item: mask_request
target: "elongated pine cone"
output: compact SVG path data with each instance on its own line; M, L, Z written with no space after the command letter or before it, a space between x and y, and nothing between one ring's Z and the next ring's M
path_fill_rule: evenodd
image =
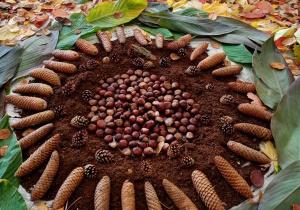
M189 167L193 166L195 164L195 160L191 157L190 156L186 156L182 158L181 161L181 162L183 166L188 168Z
M124 30L124 28L120 26L118 28L117 26L115 30L116 34L116 35L118 39L119 43L124 44L126 41L126 36Z
M270 163L271 161L268 157L261 152L253 149L242 144L234 141L229 141L227 144L228 148L233 152L238 155L246 159L251 161L260 163L265 164Z
M72 139L72 143L71 145L72 147L76 147L78 148L84 146L88 139L88 134L86 130L81 130L79 131L73 135Z
M191 54L190 59L192 61L194 60L206 51L208 47L208 43L206 42L199 44L193 51Z
M23 150L28 148L44 137L51 131L52 131L54 127L55 126L51 123L45 125L30 133L24 137L22 138L18 141L21 148Z
M77 167L70 173L59 189L57 193L53 202L53 210L55 210L64 207L64 205L68 200L71 195L79 185L83 179L84 177L84 169L81 167Z
M182 146L180 144L176 143L175 144L171 144L168 149L167 152L168 157L173 158L178 157L180 154Z
M256 89L254 84L240 81L236 82L229 82L228 85L230 88L236 92L241 93L256 92Z
M79 55L76 51L70 50L61 50L57 49L53 51L52 54L55 58L58 58L64 60L71 61L75 61L79 59Z
M106 52L111 52L112 50L112 44L110 39L105 31L104 32L102 31L98 31L97 30L96 35L101 42Z
M96 68L97 68L97 67L99 64L99 62L94 60L88 60L86 66L88 70L92 70Z
M240 65L234 65L225 67L223 67L215 70L211 73L215 76L229 76L238 74L242 71L243 67Z
M200 74L200 69L199 69L195 66L189 66L185 71L184 73L189 76L196 76Z
M176 206L179 210L198 210L198 209L194 203L185 195L185 193L172 183L166 179L163 179L163 180L162 184L165 190Z
M136 209L135 196L134 186L133 183L132 183L127 180L123 183L121 191L121 198L122 210L134 210Z
M83 52L89 55L94 56L98 54L98 50L96 46L95 46L91 43L83 39L78 39L75 44L76 47Z
M234 129L238 130L251 135L255 137L267 140L271 140L272 138L272 134L271 130L264 127L248 123L239 123L234 125Z
M15 95L7 95L6 98L6 102L12 104L17 107L23 109L38 111L39 111L43 110L47 108L47 102L44 100L40 98L36 97L23 96Z
M49 96L53 94L54 93L52 87L46 84L40 83L30 83L32 84L20 85L13 90L14 93L24 93L37 94L45 96Z
M55 106L53 110L55 114L55 116L60 117L67 114L66 109L64 105L58 105L60 106Z
M88 101L92 99L92 92L89 90L84 90L82 93L82 98L84 101Z
M187 34L183 36L177 40L169 43L168 42L167 49L172 50L174 51L180 49L178 48L182 48L188 45L190 42L192 38L190 34Z
M97 174L97 170L95 166L91 164L87 164L84 168L84 173L87 178L92 179L96 178Z
M31 77L45 81L50 84L55 86L59 86L61 84L59 76L53 71L49 69L45 68L37 68L35 69L34 69L29 72L29 76L31 76Z
M103 176L103 177L98 183L95 191L94 198L94 206L95 206L94 210L109 210L110 200L111 182L110 178L107 176Z
M76 73L77 69L75 65L74 64L64 63L66 62L61 62L50 60L47 60L43 61L43 62L46 67L47 68L52 69L52 70L64 73L70 73L68 74L75 73Z
M141 30L137 29L134 29L134 36L136 40L140 45L144 46L148 45L148 42L142 33Z
M220 103L226 105L230 104L234 102L234 99L232 95L223 95L220 99Z
M67 96L71 95L75 90L76 89L76 85L74 80L69 80L61 89L63 94Z
M154 67L154 65L152 61L146 61L143 66L143 69L150 69Z
M209 56L203 60L199 62L200 63L196 66L200 69L203 70L211 68L223 62L226 56L226 53L222 52L220 52Z
M238 108L238 110L244 114L258 118L266 121L270 121L272 117L272 114L269 112L263 109L259 106L251 104L245 103L241 103L243 104L239 104L237 108Z
M163 34L159 33L157 34L156 34L155 38L155 42L156 46L158 49L162 49L164 44L164 38Z
M208 179L205 175L205 174L200 171L196 170L192 173L191 177L192 177L193 184L199 195L201 199L205 205L209 210L225 210L224 205L223 207L222 202L215 191L212 185Z
M87 126L89 122L87 118L84 116L76 116L73 118L72 119L70 123L73 127L77 128L81 128Z
M10 125L14 128L23 128L32 126L48 122L54 119L54 113L52 110L48 110L46 111L40 112L23 118L19 119L19 121Z
M118 63L121 59L120 55L116 53L112 52L109 57L111 61L115 62L113 63Z
M134 58L133 61L133 65L138 68L143 67L143 66L145 62L143 58L137 57L138 58Z
M50 187L57 173L59 166L59 155L57 151L53 151L49 161L43 173L38 181L35 186L31 193L31 200L34 201L41 199L46 193Z
M247 198L253 198L253 194L251 189L247 182L244 179L224 158L220 156L216 156L214 159L216 165L218 169L227 182L235 189L238 193Z
M234 132L234 128L232 124L224 124L222 125L221 126L221 130L223 134L228 135L232 135Z
M151 166L150 162L146 161L142 161L140 171L141 169L141 173L146 177L148 177L152 175L153 171L152 164Z
M232 124L233 122L233 118L229 116L223 116L219 118L219 123L220 127L222 125Z
M111 163L113 162L113 157L111 153L107 150L100 149L95 153L95 157L98 162L102 164Z
M159 199L155 190L151 183L147 181L146 183L145 181L145 194L148 210L162 210L162 207L160 203Z
M44 162L48 159L51 154L57 147L59 143L60 139L60 134L57 134L55 135L46 141L32 154L31 154L29 158L21 164L15 173L16 178L17 177L21 177L26 175L32 172Z

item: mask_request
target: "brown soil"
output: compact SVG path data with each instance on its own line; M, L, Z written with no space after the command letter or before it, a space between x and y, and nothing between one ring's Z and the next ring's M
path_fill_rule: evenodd
M122 157L119 150L111 150L115 161L111 164L98 164L93 156L98 149L109 149L107 144L93 133L89 133L89 140L83 148L77 149L71 147L71 138L77 130L70 126L70 120L77 115L87 115L90 108L81 98L82 91L87 89L95 93L95 89L99 80L111 77L117 74L126 73L127 69L134 68L131 61L126 54L128 45L135 42L133 37L127 39L126 47L117 42L113 42L113 52L119 53L123 59L118 63L102 64L96 69L92 71L79 72L75 75L59 74L62 84L66 83L67 79L75 79L79 84L75 92L70 96L65 96L60 93L60 88L54 88L56 94L47 98L49 110L58 105L65 105L68 115L54 120L55 130L45 138L27 150L22 153L25 161L46 139L56 133L62 133L62 139L58 150L60 157L60 169L50 189L45 196L45 200L53 199L64 180L74 168L88 164L94 164L98 170L97 179L85 179L71 196L69 203L70 204L80 197L82 198L70 209L79 209L84 210L93 209L93 201L94 191L98 181L105 175L109 176L112 181L110 208L114 210L121 209L121 200L120 195L122 183L128 179L134 183L136 196L137 209L147 209L144 191L144 184L148 179L154 186L162 203L169 209L177 209L174 205L162 187L162 181L165 177L183 190L200 209L206 209L193 186L191 179L192 170L198 169L205 173L213 185L217 193L227 208L237 205L245 200L224 180L214 163L213 158L217 155L221 155L230 162L250 185L249 173L254 169L258 169L259 165L252 163L245 167L241 167L246 161L231 152L226 145L229 140L237 141L258 150L259 141L256 141L251 137L239 132L229 136L223 135L218 124L218 120L221 116L228 115L234 117L235 123L246 122L268 127L268 123L242 114L236 108L237 104L251 101L245 95L237 94L228 88L227 83L237 79L233 77L217 78L211 75L211 70L203 71L199 77L187 77L183 72L190 65L196 65L200 60L206 58L206 53L192 63L188 57L172 62L168 68L163 68L158 65L158 60L154 62L156 68L149 71L159 76L165 75L169 81L175 81L185 85L195 101L201 105L201 112L211 114L211 124L204 126L199 124L195 140L196 148L188 152L195 159L196 164L189 169L181 167L180 158L169 159L165 153L149 158ZM37 170L29 175L22 178L21 184L28 192L38 180L42 173L46 163ZM148 159L154 168L154 175L149 178L144 178L140 172L140 164L143 159ZM102 46L98 44L99 54L95 57L88 56L80 52L80 59L74 63L78 66L90 59L97 59L101 61L106 54ZM236 103L229 105L220 105L219 98L226 93L234 96ZM171 55L169 50L157 50L154 45L147 47L159 58ZM205 85L209 83L213 84L215 88L210 92L206 91ZM134 173L130 175L126 175L127 169L132 169ZM23 117L33 112L24 111ZM21 138L22 129L17 132L19 138ZM188 56L193 49L187 49Z

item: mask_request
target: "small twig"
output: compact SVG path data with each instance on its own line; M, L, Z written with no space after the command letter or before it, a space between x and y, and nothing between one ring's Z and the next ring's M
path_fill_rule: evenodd
M78 198L70 205L70 206L65 209L68 210L77 202L82 198L82 196Z
M143 55L147 58L152 60L156 60L157 59L155 55L154 55L148 50L143 47L140 47L134 44L132 44L131 47L133 50Z
M171 207L168 207L165 205L160 201L159 201L161 204L162 205L166 208L169 209L171 209Z

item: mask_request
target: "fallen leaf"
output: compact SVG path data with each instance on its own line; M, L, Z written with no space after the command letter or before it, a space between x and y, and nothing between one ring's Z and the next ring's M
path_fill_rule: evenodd
M12 132L8 129L1 129L0 132L0 139L4 140L10 137L11 133Z
M41 200L36 207L35 210L49 210L48 206L43 202Z
M267 15L260 10L255 10L257 11L246 13L241 13L240 16L247 19L255 19L262 18L266 16Z
M216 20L217 16L217 14L213 12L214 13L210 13L209 15L209 19L214 20Z
M225 67L226 66L231 66L231 61L227 60L224 60Z
M269 164L264 164L262 165L259 166L265 169L269 168L271 165Z
M36 36L42 36L42 33L36 33Z
M282 42L283 45L288 46L292 45L296 43L296 38L294 37L290 37L292 38L288 38L283 41Z
M210 4L206 3L203 6L203 11L205 11L209 13L211 13L215 12L217 15L228 16L229 12L227 3L221 3L218 1L214 1L214 2Z
M122 18L123 17L123 13L114 13L114 17L117 19Z
M253 101L250 103L258 106L265 110L267 110L267 109L266 107L257 95L253 93L247 93L247 97Z
M300 210L300 206L296 204L293 204L293 210Z
M270 141L266 141L268 142L262 142L260 145L260 150L271 159L274 163L275 169L278 168L279 168L278 161L278 156L277 151L274 146L272 142Z
M260 190L259 193L258 203L261 201L263 194L262 190Z
M110 31L105 31L105 32L109 39L112 39L112 35Z
M40 16L36 16L34 23L34 25L38 28L39 28L48 20L49 16L50 15L42 15Z
M222 46L221 45L215 42L212 42L211 45L213 48L218 49Z
M24 85L28 84L28 80L27 80L24 78L23 78L20 83L20 85Z
M156 155L158 155L161 151L165 142L163 141L159 142L159 143L156 149Z
M285 64L277 62L272 62L268 64L273 68L278 70L282 70L285 69Z
M8 149L8 146L4 146L0 147L0 157L4 157Z
M250 198L249 201L249 202L253 204L256 203L253 199L254 198Z
M261 1L259 2L255 5L255 6L259 9L265 14L271 14L275 11L274 10L272 6L269 2L265 1Z
M71 22L68 18L56 17L55 20L61 23L63 24L61 25L67 26L71 26Z
M11 31L9 26L8 25L4 25L4 26L0 28L0 41L3 40L7 40L7 39L9 40L15 38L17 35L18 37L19 32L13 32Z
M23 133L22 131L22 136L24 137L33 132L35 130L31 128L26 129Z
M257 169L255 169L251 171L250 175L250 179L254 186L257 187L262 187L264 183L264 174L261 170Z
M76 30L75 29L74 34L76 34L76 35L81 33L81 30Z
M177 60L181 58L180 56L179 56L175 53L171 53L170 56L171 60Z
M67 18L69 15L70 14L65 11L61 9L57 8L56 8L52 10L51 14L55 17Z
M42 29L43 34L47 36L51 34L52 33L49 29L45 28Z

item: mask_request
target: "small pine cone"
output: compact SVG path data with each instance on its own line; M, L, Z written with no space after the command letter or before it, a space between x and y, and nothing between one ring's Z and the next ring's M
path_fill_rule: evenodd
M79 71L81 71L82 72L87 70L87 68L85 64L80 64L79 67Z
M199 195L201 199L205 205L209 210L225 210L224 205L223 207L222 202L215 191L212 185L208 179L205 175L205 174L200 171L196 170L191 174L192 178L193 184Z
M98 61L92 60L88 60L86 66L88 70L92 70L96 68L97 68L98 64L99 65Z
M190 59L192 61L194 60L206 51L208 47L208 43L206 42L199 44L194 50L191 54Z
M254 84L240 81L236 82L229 82L228 85L230 88L236 92L241 93L256 92L256 89Z
M233 118L229 116L223 116L219 118L219 124L220 126L225 125L232 124L233 122Z
M96 178L97 174L97 170L95 166L91 164L87 164L84 168L84 173L85 175L88 179L92 179Z
M234 129L232 125L233 124L225 124L221 125L221 130L223 134L228 135L232 135L234 131Z
M187 197L185 193L172 183L166 179L163 179L162 185L169 196L172 200L176 207L180 210L198 210L198 209L194 203Z
M53 71L49 69L45 68L37 68L35 69L34 69L29 72L29 76L31 76L31 77L45 81L52 85L57 86L59 86L61 84L59 76Z
M161 205L158 197L154 188L151 183L147 181L146 183L145 181L145 194L148 210L162 210L162 206Z
M110 202L111 181L108 176L104 176L98 183L95 191L94 198L94 203L95 209L93 210L109 210Z
M78 148L84 146L86 142L88 139L88 134L86 130L81 130L79 131L73 135L72 140L72 142L71 146L73 147L77 147Z
M241 103L243 104L239 104L237 108L238 108L238 110L244 114L258 118L266 121L270 121L272 117L272 114L269 112L263 109L259 106L251 104L245 103Z
M87 126L89 122L87 118L84 116L76 116L73 118L72 119L70 123L73 127L77 128L81 128Z
M88 101L92 99L92 92L89 90L84 90L82 93L82 98L84 101Z
M124 31L124 27L123 27L119 26L121 27L116 27L115 31L116 33L116 37L117 35L118 41L122 44L124 44L126 41L126 36Z
M40 98L36 97L23 96L15 95L7 95L6 98L6 102L12 104L17 107L23 109L38 111L39 111L43 110L47 108L47 102L44 100Z
M59 155L57 151L53 151L49 161L40 178L34 187L34 188L31 193L31 200L34 201L41 199L46 193L50 187L57 173L59 166Z
M75 90L76 89L76 85L74 80L70 80L60 89L62 89L62 93L67 96L71 95Z
M146 161L142 161L141 166L141 173L146 177L147 177L151 176L153 172L152 165L151 166L150 162Z
M201 115L200 122L204 125L208 125L209 124L211 119L210 116L203 114L205 115Z
M187 55L186 49L184 48L180 48L177 53L179 55L177 56L183 57Z
M214 85L213 85L210 83L206 85L205 88L206 90L211 91L214 89Z
M239 123L234 125L234 129L238 130L251 135L258 138L267 140L271 140L272 138L272 134L271 130L264 127L252 124L246 123Z
M159 33L157 34L156 34L155 38L155 42L156 46L158 49L162 49L164 44L164 38L163 34Z
M52 69L52 70L64 73L70 73L68 74L75 73L76 73L77 69L75 65L74 64L64 63L66 62L61 62L50 60L44 60L43 63L46 67L47 68Z
M134 58L133 61L133 65L138 68L144 67L143 66L145 62L143 58L137 57L138 58Z
M230 104L234 102L234 99L232 95L223 95L220 99L220 103L224 105L226 105Z
M52 110L48 110L46 111L41 112L19 119L19 121L17 122L12 124L11 126L14 128L22 128L29 127L40 124L48 122L54 119L54 113Z
M238 193L247 198L253 198L253 194L250 187L246 181L244 179L224 158L220 156L216 156L214 160L217 167L220 172L225 179Z
M106 52L111 52L112 50L112 44L110 39L105 31L104 32L102 31L98 31L97 30L96 35L98 38L99 39L100 39L104 49L105 49Z
M134 58L135 56L135 52L132 48L128 48L127 53L128 57L130 58Z
M54 110L55 116L60 117L67 114L66 110L64 105L58 105L60 106L55 106L53 112Z
M83 39L78 39L75 44L76 47L83 52L89 55L94 56L98 54L98 50L96 46L95 46L91 43Z
M52 54L55 58L58 58L64 60L70 61L74 61L79 59L79 55L76 51L70 50L61 50L57 49L53 51Z
M115 53L111 53L110 56L110 60L114 62L114 63L118 63L120 60L121 59L119 54Z
M180 49L178 48L182 48L188 45L190 42L192 38L190 34L187 34L183 36L177 40L169 43L168 42L167 49L172 50L174 51Z
M127 180L123 183L121 191L121 200L122 210L134 210L136 209L135 196L134 186L133 183L132 183Z
M220 53L216 53L210 56L209 56L203 60L199 62L198 66L197 67L202 70L208 69L213 67L219 64L224 61L225 57L226 57L226 53L222 52L218 52Z
M54 129L54 124L53 126L52 122L41 127L27 135L18 141L20 146L22 150L24 150L28 148L44 137L51 131Z
M103 164L108 163L112 163L113 161L113 157L111 153L107 150L100 149L95 153L95 157L98 162Z
M150 69L154 67L154 65L152 61L146 61L143 66L143 69Z
M21 177L26 175L30 173L40 166L40 165L48 159L52 152L56 149L59 144L60 138L60 134L57 134L55 135L46 141L32 154L31 154L29 158L21 164L15 173L15 177Z
M32 84L20 85L12 91L15 93L24 93L37 94L45 96L49 96L53 94L53 90L51 86L41 83L30 83Z
M253 149L242 144L234 141L229 141L227 144L228 148L233 152L238 155L246 159L247 160L264 164L267 164L271 162L271 160L265 155L261 152Z
M140 45L144 46L148 45L148 42L142 33L141 30L137 29L134 29L134 36L136 40Z
M170 61L168 57L164 57L159 60L159 65L163 67L167 67L168 66Z
M59 189L57 193L53 202L53 210L56 210L60 208L64 207L65 204L69 199L71 195L79 185L83 179L84 177L84 169L81 167L77 167L70 173Z
M242 71L243 67L239 65L231 65L233 66L228 66L217 69L212 72L212 75L217 76L229 76L238 74Z
M200 74L200 69L199 69L195 66L189 66L185 71L184 73L189 76L196 76Z
M182 146L180 144L176 143L177 144L171 144L168 149L167 151L167 155L171 158L174 158L179 156L181 151Z
M194 159L193 158L189 156L186 156L182 158L181 161L181 162L183 166L188 168L189 167L193 166L195 163Z

